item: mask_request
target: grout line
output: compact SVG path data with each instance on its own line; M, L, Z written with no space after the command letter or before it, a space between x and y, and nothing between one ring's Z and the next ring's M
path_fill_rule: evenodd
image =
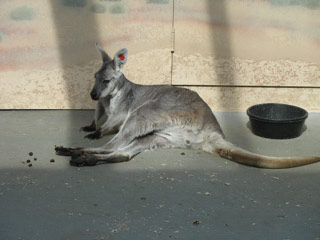
M238 88L294 88L301 89L299 88L312 89L320 89L320 86L268 86L250 85L213 85L206 85L188 84L173 84L174 86L181 87L220 87L233 88L231 87Z
M175 17L175 0L172 0L172 21L171 38L171 58L170 81L172 86L173 84L173 65L174 57L175 41L175 31L174 27Z
M172 17L173 15L172 20L172 28L174 28L175 14L175 0L172 0L173 13Z

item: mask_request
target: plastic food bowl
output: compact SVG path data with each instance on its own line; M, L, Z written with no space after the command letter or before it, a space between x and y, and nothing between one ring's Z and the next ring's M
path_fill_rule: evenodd
M299 107L291 105L275 103L266 103L252 106L248 108L247 113L249 117L251 125L252 132L256 135L267 138L276 139L286 139L295 138L300 136L304 129L304 123L308 116L308 112L305 110Z

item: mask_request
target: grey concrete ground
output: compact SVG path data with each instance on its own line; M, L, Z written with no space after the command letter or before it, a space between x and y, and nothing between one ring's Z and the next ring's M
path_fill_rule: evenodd
M129 162L78 168L70 166L66 157L55 156L54 145L79 146L94 146L101 145L107 140L91 141L83 138L84 133L79 132L79 128L91 122L92 111L0 111L0 240L51 240L151 239L282 239L320 240L320 163L293 169L279 170L264 170L244 166L198 151L176 149L142 153ZM320 155L319 141L320 137L320 114L310 114L306 124L308 128L300 138L289 140L269 140L254 136L246 126L248 119L244 113L221 113L217 115L228 139L239 145L255 152L275 156ZM27 159L31 161L32 167L28 167Z

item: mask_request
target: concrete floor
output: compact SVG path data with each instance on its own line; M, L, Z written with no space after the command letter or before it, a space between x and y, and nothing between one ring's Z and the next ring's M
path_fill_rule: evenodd
M107 140L91 141L83 138L84 133L80 132L79 128L90 123L93 111L0 111L0 240L48 240L141 239L284 239L320 240L320 163L293 169L279 170L265 170L244 166L198 151L176 149L142 153L129 162L78 168L70 166L67 157L55 156L54 145L77 146L100 146ZM320 155L319 141L320 131L320 114L310 114L306 122L307 128L300 138L289 140L270 140L254 136L247 127L248 117L243 113L221 113L216 115L228 139L239 145L255 152L275 156ZM31 161L32 167L28 167L27 159Z

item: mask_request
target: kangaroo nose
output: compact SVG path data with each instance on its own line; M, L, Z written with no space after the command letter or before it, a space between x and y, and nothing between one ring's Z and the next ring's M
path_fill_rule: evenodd
M90 94L92 99L94 100L98 100L99 99L98 95L94 92L91 92Z

